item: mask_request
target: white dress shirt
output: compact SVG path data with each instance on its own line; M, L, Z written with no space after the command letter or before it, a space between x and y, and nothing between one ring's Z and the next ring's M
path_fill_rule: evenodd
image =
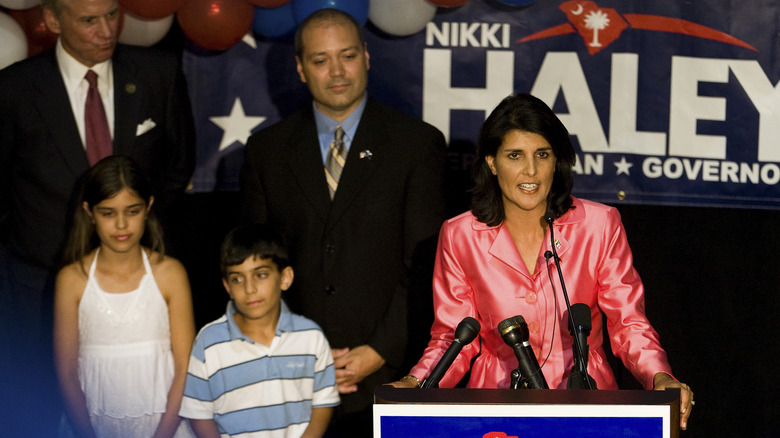
M93 70L98 76L98 88L105 111L112 139L114 135L114 96L112 63L110 59L101 63L97 64L90 68L86 67L69 54L62 45L62 41L58 39L56 46L56 56L58 64L69 98L71 106L83 146L85 147L85 104L89 85L85 77L88 70Z

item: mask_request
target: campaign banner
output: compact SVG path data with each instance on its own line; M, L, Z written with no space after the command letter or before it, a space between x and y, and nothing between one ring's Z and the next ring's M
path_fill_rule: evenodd
M423 30L407 37L388 35L368 21L365 27L370 60L369 92L380 101L425 120L440 129L448 140L450 173L467 181L479 129L486 116L506 95L530 92L550 105L569 130L577 155L574 195L611 204L626 203L780 209L780 92L776 87L780 74L777 38L780 1L738 2L723 0L699 0L695 2L631 0L539 0L522 7L491 0L471 0L459 7L440 8ZM291 39L267 40L249 35L234 47L218 53L186 48L183 59L198 127L198 165L193 181L193 191L237 190L244 145L248 136L311 102L307 90L298 78Z

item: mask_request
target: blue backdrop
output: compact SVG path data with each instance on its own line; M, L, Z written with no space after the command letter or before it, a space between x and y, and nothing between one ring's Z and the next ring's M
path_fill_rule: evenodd
M778 1L736 2L725 0L699 0L695 2L631 0L613 1L537 1L525 7L513 7L490 0L472 0L457 8L441 8L423 31L407 37L388 36L368 22L366 29L371 64L369 92L380 100L437 126L449 140L449 169L466 181L478 129L489 111L505 96L515 92L530 92L550 104L570 131L578 156L575 194L610 204L631 203L780 209L780 91L775 88L778 78ZM208 52L187 46L183 56L198 128L198 163L192 191L235 190L247 135L273 123L309 102L308 92L295 73L294 49L288 37L273 41L251 36L224 52Z

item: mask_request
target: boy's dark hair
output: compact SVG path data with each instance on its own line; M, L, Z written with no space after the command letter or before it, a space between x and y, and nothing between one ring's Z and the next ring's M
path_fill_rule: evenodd
M280 272L290 265L287 248L283 236L273 228L267 225L257 224L239 226L230 231L224 239L221 248L220 267L223 278L227 278L228 267L242 264L246 260L252 257L258 257L262 259L269 259L275 263Z

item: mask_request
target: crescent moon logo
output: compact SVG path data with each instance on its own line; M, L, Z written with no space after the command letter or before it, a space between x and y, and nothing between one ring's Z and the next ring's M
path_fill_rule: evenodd
M571 11L573 15L581 15L584 9L582 5L583 4L577 4L577 9Z

